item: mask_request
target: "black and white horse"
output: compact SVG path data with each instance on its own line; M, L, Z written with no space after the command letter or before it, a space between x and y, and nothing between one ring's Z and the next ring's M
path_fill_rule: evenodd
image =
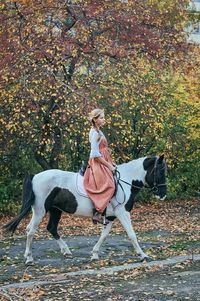
M46 229L51 233L56 240L61 250L62 254L66 255L71 253L67 245L59 235L57 231L57 228L62 212L85 217L92 217L93 213L93 205L90 199L80 191L77 185L78 174L73 172L63 171L56 169L41 172L32 177L28 176L25 178L23 188L23 203L19 215L6 225L4 227L9 231L14 232L20 222L28 213L32 206L32 218L27 227L27 238L25 254L26 264L33 263L32 250L32 243L34 235L44 215L49 211L49 221ZM141 260L148 258L139 245L133 228L131 223L130 212L132 210L136 194L144 187L150 188L159 199L164 200L166 196L166 180L165 176L166 164L163 156L157 157L144 157L117 166L117 171L120 176L118 179L118 186L116 194L111 200L106 211L106 218L110 221L107 225L103 227L101 235L98 241L92 251L92 259L99 259L98 255L100 247L108 235L111 229L113 221L118 218L128 235L137 253Z

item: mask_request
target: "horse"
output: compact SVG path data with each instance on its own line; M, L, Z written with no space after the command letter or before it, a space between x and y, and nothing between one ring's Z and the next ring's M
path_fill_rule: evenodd
M33 176L28 175L24 178L23 187L23 199L21 209L18 215L3 227L8 231L14 233L18 225L25 216L29 213L32 207L32 217L26 229L27 233L26 248L24 256L27 264L33 264L32 245L34 235L42 219L47 212L49 213L49 219L47 229L50 232L57 242L63 255L71 255L71 252L67 245L58 233L57 228L62 212L84 217L92 217L94 208L93 204L89 197L77 189L77 179L78 173L56 169L50 169L39 173ZM133 207L135 201L135 197L142 188L149 188L159 200L164 200L166 196L166 164L164 155L159 156L147 156L124 163L117 166L117 175L116 191L110 202L106 209L106 218L109 222L103 228L99 239L93 248L91 260L99 260L99 249L111 230L113 222L117 218L125 229L140 260L149 260L149 256L143 252L139 244L131 222L130 213Z

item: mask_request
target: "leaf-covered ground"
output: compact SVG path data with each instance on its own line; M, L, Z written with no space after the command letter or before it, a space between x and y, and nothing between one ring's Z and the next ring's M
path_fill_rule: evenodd
M200 229L199 217L200 211L200 199L196 199L192 200L180 200L145 203L147 204L136 203L134 208L132 211L132 220L135 230L141 232L157 229L161 229L173 232L179 232L179 233L195 235ZM99 234L101 231L101 226L94 226L90 219L81 218L71 215L63 215L59 225L59 230L65 234L63 235L90 235ZM46 227L48 217L46 217L40 225L39 230L36 235L37 238L47 236ZM17 231L20 235L25 234L25 229L30 217L23 220ZM118 234L125 233L118 221L115 221L112 231L113 233ZM9 221L12 217L7 216L0 219L0 225L2 225Z
M36 262L35 266L27 267L24 264L23 254L25 245L25 229L29 219L24 220L17 231L14 238L5 237L2 232L1 249L1 274L0 278L2 285L25 283L32 281L42 281L47 276L58 280L58 282L24 287L13 287L1 290L0 300L91 300L95 299L112 300L163 300L198 300L199 296L196 288L199 284L199 274L200 262L192 261L194 254L200 253L200 200L186 200L142 204L136 204L132 214L133 225L143 249L155 260L164 259L175 256L188 255L191 260L166 268L159 266L148 267L144 266L107 275L102 274L78 276L65 276L69 272L92 269L97 270L106 267L111 267L133 263L138 261L134 254L131 244L119 223L115 221L111 235L102 247L100 254L100 260L96 262L90 261L90 252L101 231L101 227L93 225L90 219L85 219L64 215L60 224L59 231L64 237L73 253L73 257L63 258L54 240L49 239L50 235L45 231L47 218L44 219L36 236L33 252ZM1 220L1 224L6 223L11 217L5 217ZM193 287L193 292L190 291L189 287Z

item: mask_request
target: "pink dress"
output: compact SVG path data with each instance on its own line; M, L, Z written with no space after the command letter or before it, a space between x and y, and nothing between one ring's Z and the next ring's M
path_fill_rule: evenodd
M101 131L102 134L99 138L98 148L98 152L95 157L91 156L89 160L88 165L84 177L84 187L97 210L102 213L107 206L113 195L115 190L115 184L113 175L109 168L97 161L95 158L101 156L108 162L112 164L113 162L106 138Z

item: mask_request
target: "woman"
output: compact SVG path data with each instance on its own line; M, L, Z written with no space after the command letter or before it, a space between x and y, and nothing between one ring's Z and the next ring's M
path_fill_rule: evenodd
M116 164L113 162L110 151L108 147L107 141L103 133L100 129L105 123L105 117L103 109L94 109L89 115L89 119L92 123L92 127L89 133L89 140L91 144L91 149L90 154L89 163L84 176L84 186L90 198L93 202L96 209L93 218L93 222L96 223L97 222L105 224L107 223L106 217L102 215L105 210L115 191L115 184L113 174L116 168Z

